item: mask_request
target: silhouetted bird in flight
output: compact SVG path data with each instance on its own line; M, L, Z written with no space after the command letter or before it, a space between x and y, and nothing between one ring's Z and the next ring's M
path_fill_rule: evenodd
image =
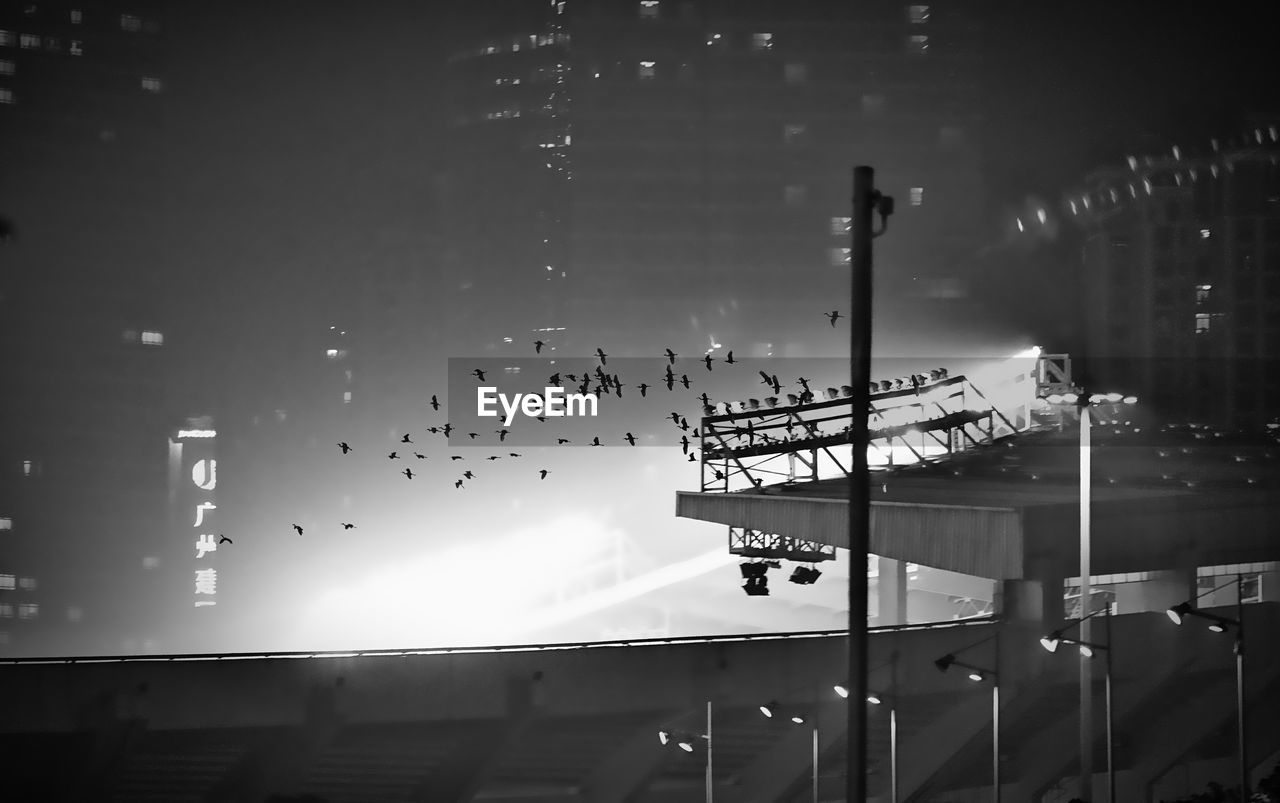
M433 394L430 403L433 410L438 411L440 406L438 400L437 396Z
M354 529L356 525L350 523L342 522L342 526L345 530L349 530Z
M593 437L593 442L589 445L594 446L599 446L603 445L601 444L598 436L594 436L596 437Z
M392 451L394 452L389 453L388 458L391 459L398 459L398 454L396 451Z
M406 444L413 443L408 432L402 436L401 442Z
M623 438L632 446L634 446L636 442L635 436L631 433L627 432Z
M476 369L472 372L481 382L485 381L485 372L480 369Z
M673 365L675 360L678 355L670 349L668 347L665 351L665 355L666 355L669 361L669 365Z
M695 454L689 454L688 457L688 462L696 462L696 458Z
M682 452L688 455L688 451L690 444L690 442L687 436L682 436L680 443L682 447Z
M468 435L470 439L474 439L478 437L478 433L470 432L472 433L468 433Z
M601 348L597 348L596 353L597 356L600 360L602 365L607 365L606 357L608 356Z
M561 445L571 443L570 439L562 438L557 438L557 445Z
M710 399L709 395L705 392L704 392L698 397L704 406L710 406Z
M414 454L417 459L426 459L426 455L423 454L415 451Z
M559 373L553 373L549 379L549 385L556 386L561 385L561 379Z
M402 473L410 480L415 476L410 468L406 468Z
M472 471L468 470L463 473L463 478L470 480L476 478Z
M435 426L427 428L427 431L432 434L436 434L440 432L440 428Z
M509 453L509 457L516 458L518 458L522 456L521 454L517 453Z
M727 358L724 360L726 364L736 364L736 361L734 360L733 351L731 350L727 353Z
M495 433L500 435L500 442L504 442L507 434L509 434L509 430L505 429L496 430Z
M723 472L719 470L714 470L714 475L717 480L724 480L725 476Z
M453 455L449 458L454 461L460 460L462 460L465 458L462 456L457 455Z
M712 358L710 354L706 354L703 360L708 371L712 370Z
M546 344L540 340L535 340L534 343L536 353L540 354L542 347Z
M797 381L801 386L806 394L811 392L808 379L803 377L798 377Z
M645 383L641 383L641 384L637 386L643 399L646 395L646 391L650 386Z
M499 459L501 459L500 456L493 455L489 455L486 459L490 461L495 461Z
M541 480L545 480L546 476L550 473L549 470L541 469L539 472Z
M824 313L825 316L829 318L832 327L835 328L836 322L841 316L838 310L836 310L829 313Z
M299 536L303 535L303 526L295 524L291 525L297 532Z
M668 390L672 391L675 381L675 376L670 366L668 366L664 378L664 380Z
M339 442L337 445L339 446L343 454L349 453L352 449L347 442Z
M442 428L443 434L448 438L450 434L453 429L454 429L451 424L447 423Z
M678 423L679 428L683 431L689 431L689 425L687 419L682 415Z
M234 542L230 538L225 536L225 534L220 534L220 538L218 542L219 545L223 543L233 544Z
M682 384L684 388L689 389L690 387L690 381L686 374L682 374L680 379L680 383Z
M692 437L696 438L700 437L698 427L697 429L696 427L692 429L691 435Z
M455 481L455 488L458 489L462 489L463 487L463 479L459 479Z

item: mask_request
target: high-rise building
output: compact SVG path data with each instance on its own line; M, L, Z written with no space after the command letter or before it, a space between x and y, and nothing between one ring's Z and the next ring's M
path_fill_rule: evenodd
M159 18L153 3L7 3L0 12L0 213L13 222L15 234L0 256L0 362L6 367L0 402L0 650L11 653L57 652L75 643L79 651L141 651L158 647L147 595L158 583L165 550L167 405L164 378L172 363L171 312L159 300L166 267L155 257L146 206L162 177L157 152L164 123L165 90Z
M973 251L982 201L977 71L981 35L973 15L957 3L680 0L565 1L556 3L469 3L450 67L456 98L451 117L458 157L445 175L443 199L455 222L445 227L458 280L449 289L465 297L523 299L521 315L479 314L484 344L512 336L523 348L532 331L566 329L542 340L584 354L605 341L620 349L650 348L658 339L690 350L723 344L757 356L823 352L827 347L808 342L828 311L847 296L851 167L873 165L879 189L897 199L890 227L908 233L876 244L881 313L929 314L921 305L964 295L964 278L952 267Z
M1173 146L1158 156L1131 155L1124 166L1095 172L1065 203L1065 212L1083 226L1087 332L1090 381L1136 393L1171 419L1234 427L1259 427L1280 417L1280 214L1280 149L1275 121L1258 123L1242 136L1209 142L1205 147Z

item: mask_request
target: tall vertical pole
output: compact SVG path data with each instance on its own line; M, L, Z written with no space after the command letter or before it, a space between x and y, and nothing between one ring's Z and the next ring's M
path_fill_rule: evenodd
M849 477L848 532L849 551L848 614L848 664L853 683L847 708L847 742L846 801L859 803L866 800L867 680L866 656L867 634L867 556L869 552L870 507L867 463L869 394L872 327L872 217L877 203L873 187L874 169L868 166L856 166L853 170L853 187L851 233L851 260L852 274L850 308L851 413L850 432L852 455Z
M1237 727L1238 731L1239 775L1241 790L1240 800L1247 800L1249 795L1248 756L1246 733L1245 685L1244 664L1245 647L1244 642L1244 627L1243 574L1237 574L1237 633L1235 645Z
M1112 677L1113 662L1112 653L1112 633L1111 610L1109 604L1106 613L1106 650L1105 683L1106 731L1106 740L1108 787L1108 803L1116 803L1113 718Z
M819 795L819 773L818 769L819 759L819 732L815 719L815 723L812 734L812 803L818 803Z
M898 799L898 742L896 708L896 698L891 702L890 715L890 803L897 803Z
M713 803L714 792L713 771L713 749L712 726L712 703L709 699L706 705L706 744L707 748L705 774L705 797L706 803Z
M992 692L993 726L992 766L993 796L994 803L1000 803L1001 799L1000 757L1000 716L999 712L1000 700L999 688L1000 680L998 671L993 679Z
M1091 610L1091 537L1090 524L1091 480L1091 426L1089 410L1090 395L1083 391L1079 403L1079 457L1080 541L1079 545L1080 565L1080 640L1090 642L1091 621L1089 617ZM1092 800L1093 783L1092 665L1089 658L1079 654L1079 695L1080 717L1079 747L1080 751L1079 798L1087 803Z

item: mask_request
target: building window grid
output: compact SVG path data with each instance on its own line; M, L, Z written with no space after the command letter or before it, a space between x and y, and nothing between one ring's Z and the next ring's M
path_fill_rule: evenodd
M14 93L10 89L4 88L0 88L0 104L13 104L16 102Z
M909 190L909 204L912 206L921 206L923 202L923 187L911 187Z
M15 65L13 61L9 60L0 60L0 75L13 75L15 70Z
M14 43L14 35L12 32L5 30L0 30L0 47L11 47Z

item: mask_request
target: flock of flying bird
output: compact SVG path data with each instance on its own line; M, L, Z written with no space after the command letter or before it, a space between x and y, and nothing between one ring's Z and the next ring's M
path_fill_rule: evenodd
M593 372L579 375L554 373L548 379L550 386L575 385L577 392L584 394L593 392L602 399L611 393L620 399L626 386L617 375L606 372L608 354L598 347L594 356L600 361ZM688 420L677 412L671 412L668 417L682 433L678 442L689 462L697 462L690 438L700 438L699 429L690 426ZM678 354L668 348L663 354L668 360L661 382L670 393L678 385L690 390L692 382L686 373L676 376L673 370ZM776 394L781 391L781 383L777 376L759 370L761 382ZM450 422L439 426L427 427L426 432L448 438L455 429ZM478 475L466 469L454 482L455 489L462 490L466 488L465 482L476 479ZM714 407L709 396L704 392L698 397L708 414L714 413ZM485 459L489 461L523 457L520 453L508 451L507 455L489 455ZM348 455L355 451L348 441L337 442L342 455ZM811 398L808 381L802 376L798 381L803 389L803 398ZM417 446L410 433L404 433L399 443L406 446ZM407 466L399 472L411 481L420 475ZM622 438L629 446L635 446L638 438L632 433L627 431ZM823 314L833 326L841 316L838 310ZM715 361L708 352L700 360L710 372ZM730 349L721 362L730 365L739 364ZM486 380L486 372L480 368L470 372L480 383ZM398 447L387 455L388 460L406 459ZM635 386L642 397L646 397L651 384L641 383ZM416 459L425 460L428 456L415 448L406 451ZM437 394L430 398L431 409L438 412L441 406ZM499 436L499 442L503 442L511 430L503 428L493 432ZM545 480L551 471L542 467L536 471L540 480ZM534 340L535 353L540 354L546 342ZM588 445L594 447L604 445L597 434ZM300 537L304 534L304 526L294 523L292 527ZM466 460L462 455L450 455L450 462ZM355 529L355 523L341 522L345 530ZM557 438L557 445L571 444L568 438ZM481 433L467 432L469 440L476 440ZM538 421L545 422L546 416L536 416ZM223 536L228 543L232 540Z

